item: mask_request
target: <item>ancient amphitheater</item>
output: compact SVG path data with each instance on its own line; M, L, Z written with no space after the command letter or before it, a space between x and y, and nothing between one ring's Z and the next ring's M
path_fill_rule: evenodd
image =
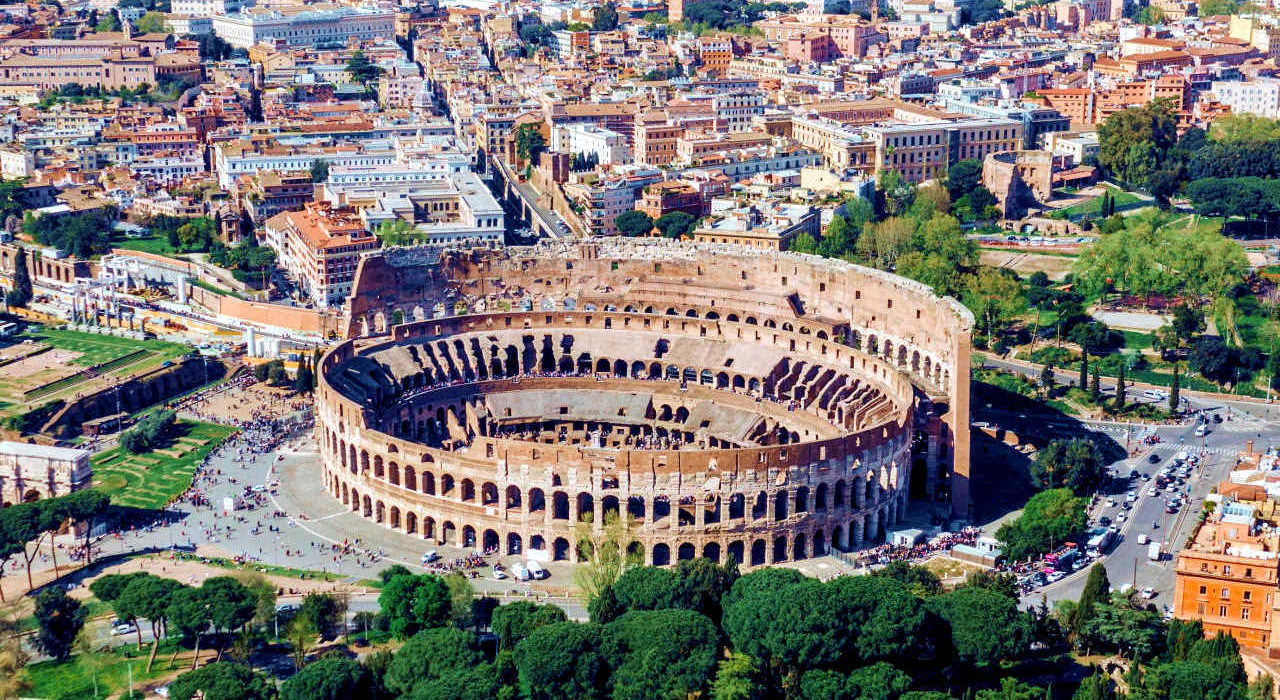
M631 550L655 566L700 556L755 566L854 549L881 539L913 497L949 503L961 518L968 510L968 387L971 316L962 306L910 280L828 259L644 239L447 254L393 249L362 259L349 305L351 336L322 359L317 415L325 484L334 499L383 526L430 542L522 554L534 548L557 560L570 559L576 537L617 517L626 519Z

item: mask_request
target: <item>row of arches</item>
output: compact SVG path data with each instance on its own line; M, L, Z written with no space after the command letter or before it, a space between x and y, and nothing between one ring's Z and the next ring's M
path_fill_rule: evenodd
M903 502L894 497L873 511L832 522L813 522L800 527L744 538L737 535L703 538L701 543L677 538L671 542L658 541L648 546L636 539L628 547L628 554L656 567L702 556L718 562L725 556L744 566L757 566L824 556L833 550L846 551L883 541L888 528L897 522ZM438 518L385 502L342 483L340 491L342 502L360 516L407 535L420 537L440 545L500 552L509 555L522 555L525 548L545 550L554 561L581 560L583 554L570 547L571 533L559 536L522 532L460 522L444 517Z

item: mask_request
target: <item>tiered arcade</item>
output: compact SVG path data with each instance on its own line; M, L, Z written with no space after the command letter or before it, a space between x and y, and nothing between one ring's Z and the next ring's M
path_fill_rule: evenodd
M968 311L915 282L844 263L805 256L754 253L740 248L632 241L461 254L424 261L417 252L389 251L362 259L350 305L352 337L324 357L317 416L326 488L345 506L382 525L432 542L518 554L527 549L546 550L553 559L568 559L583 528L599 528L617 516L627 520L632 550L656 566L700 556L755 566L856 548L880 539L906 506L908 496L949 501L961 517L967 509Z

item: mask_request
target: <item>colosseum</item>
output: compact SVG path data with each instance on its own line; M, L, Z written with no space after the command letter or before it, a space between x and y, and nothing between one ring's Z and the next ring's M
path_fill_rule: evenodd
M316 421L326 490L348 508L392 530L439 544L569 560L576 535L620 517L626 524L630 551L654 566L699 556L756 566L855 549L881 539L903 513L909 498L948 504L956 517L968 516L968 387L971 314L953 299L936 297L926 286L890 274L818 257L656 240L609 241L441 254L424 249L391 249L362 258L348 303L350 336L322 358Z

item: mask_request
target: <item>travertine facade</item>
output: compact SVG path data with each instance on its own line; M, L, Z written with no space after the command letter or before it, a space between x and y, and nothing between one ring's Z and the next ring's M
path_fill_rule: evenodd
M4 506L58 496L65 496L73 491L88 487L91 478L90 453L84 450L46 446L18 442L6 441L0 443L0 499Z
M350 306L351 337L322 360L317 422L327 489L348 507L393 529L442 543L519 552L527 547L568 559L580 521L599 528L614 515L629 517L633 550L657 566L700 555L754 566L850 549L875 541L896 521L911 494L950 499L957 515L968 513L968 358L972 316L962 307L909 280L836 261L718 246L629 241L424 257L416 251L387 251L362 258Z

